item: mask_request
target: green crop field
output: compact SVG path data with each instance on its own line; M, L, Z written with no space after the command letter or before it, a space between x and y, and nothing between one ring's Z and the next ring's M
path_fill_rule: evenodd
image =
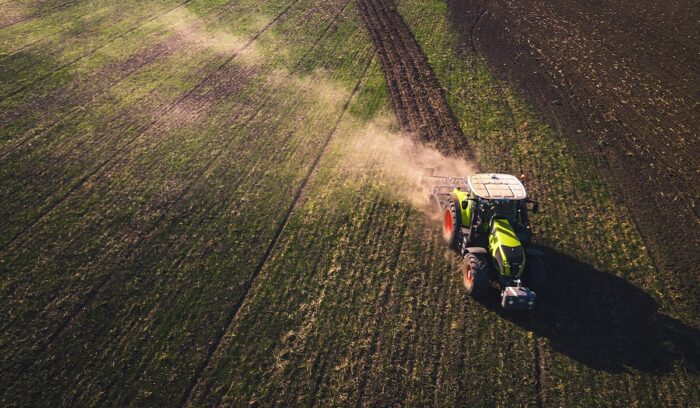
M480 56L462 52L442 0L401 0L397 8L430 63L482 170L529 175L528 190L541 201L543 211L532 219L556 289L533 314L511 315L470 298L463 289L459 257L445 248L437 224L418 203L415 181L423 166L442 159L461 171L471 164L415 143L399 127L379 56L354 0L288 0L86 1L57 2L0 0L0 321L0 406L23 406L695 406L700 404L698 354L700 320L693 299L684 299L684 282L660 275L625 204L616 199L608 180L598 175L591 158L574 149L507 85L493 76Z

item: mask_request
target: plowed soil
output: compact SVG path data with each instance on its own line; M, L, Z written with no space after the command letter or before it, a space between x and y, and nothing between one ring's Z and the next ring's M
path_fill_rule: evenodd
M441 87L409 29L398 14L393 0L359 0L357 4L364 21L377 49L399 123L404 131L414 134L421 141L433 144L446 153L458 153L469 156L470 152L466 144L466 140L447 103Z
M536 105L551 124L578 147L580 154L593 155L599 163L599 169L631 210L661 273L681 291L688 290L687 301L697 305L700 269L697 265L700 243L697 232L700 225L700 140L697 133L700 128L700 26L697 21L699 13L696 2L681 0L666 2L536 0L531 2L512 1L450 0L451 18L464 37L464 47L485 55L491 68L510 81L531 102Z

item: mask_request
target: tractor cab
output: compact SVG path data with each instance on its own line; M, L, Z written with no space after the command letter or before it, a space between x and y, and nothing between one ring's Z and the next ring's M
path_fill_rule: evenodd
M495 233L499 224L499 229L503 229L504 222L494 220L506 220L515 233L519 240L529 242L530 237L529 224L527 213L527 205L529 201L523 183L515 176L504 174L487 173L472 175L467 178L467 184L469 191L469 200L467 207L471 206L470 223L465 227L470 227L469 241L476 241L479 235ZM537 204L532 210L537 211Z

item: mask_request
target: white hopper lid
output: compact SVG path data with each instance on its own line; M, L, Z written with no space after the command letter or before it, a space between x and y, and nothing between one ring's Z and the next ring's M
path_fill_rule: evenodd
M527 198L525 189L520 180L516 176L505 174L483 173L474 175L468 177L468 185L471 191L479 197L486 199L505 199L518 200Z

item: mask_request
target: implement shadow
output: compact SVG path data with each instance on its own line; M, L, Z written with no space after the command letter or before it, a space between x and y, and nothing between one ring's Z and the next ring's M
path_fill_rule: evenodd
M547 247L540 247L545 254L548 283L547 293L539 299L537 309L531 313L502 310L498 293L489 293L481 302L487 309L537 335L548 339L551 349L574 359L593 369L614 373L626 372L630 369L656 374L662 374L671 371L676 363L690 372L700 372L700 331L660 312L656 301L646 293L625 280Z

